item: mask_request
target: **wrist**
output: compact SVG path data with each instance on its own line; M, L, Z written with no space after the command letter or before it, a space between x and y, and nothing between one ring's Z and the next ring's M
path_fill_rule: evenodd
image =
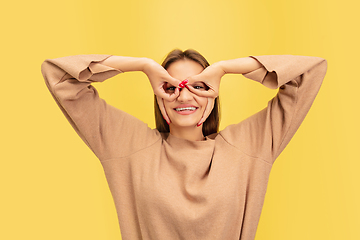
M216 68L217 68L220 75L222 76L226 74L227 73L226 68L226 61L221 61L217 62L211 65Z
M123 72L138 71L142 71L144 67L144 66L148 61L149 59L142 57L134 57L116 56L112 56L100 62L100 63L105 65L119 70Z
M229 60L225 60L220 62L222 68L225 73L242 74L244 74L255 70L262 67L262 66L258 61L253 58L249 57L245 57L243 58L233 59Z
M139 59L141 67L141 71L145 73L146 74L151 68L153 64L157 64L154 60L149 58L144 57L140 59Z

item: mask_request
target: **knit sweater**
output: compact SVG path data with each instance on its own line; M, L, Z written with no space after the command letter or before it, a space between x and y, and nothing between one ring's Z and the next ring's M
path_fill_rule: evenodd
M314 101L326 72L327 66L326 60L316 57L286 55L258 56L253 58L260 62L264 67L243 75L273 89L279 88L277 95L269 101L267 107L239 123L228 126L218 133L207 136L205 141L191 141L179 138L167 133L161 133L134 117L108 104L99 97L98 93L91 83L103 81L122 72L101 64L110 55L80 55L47 60L42 64L42 72L48 87L55 100L77 133L101 161L116 207L123 240L157 240L229 240L233 239L250 240L254 239L264 200L271 168L276 159L294 135Z

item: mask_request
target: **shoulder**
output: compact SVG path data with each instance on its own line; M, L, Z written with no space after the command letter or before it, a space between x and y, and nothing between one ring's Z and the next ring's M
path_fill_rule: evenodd
M257 157L264 159L269 158L270 154L267 147L270 143L270 139L263 120L266 116L267 112L266 109L264 109L242 121L239 123L230 125L225 128L219 132L217 138L221 138L228 144L236 148L241 151L250 156Z

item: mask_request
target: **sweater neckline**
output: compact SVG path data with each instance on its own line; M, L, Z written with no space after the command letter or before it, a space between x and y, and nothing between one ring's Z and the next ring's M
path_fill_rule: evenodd
M215 141L214 138L207 136L206 136L204 140L200 141L194 141L181 138L175 136L170 133L164 133L163 139L168 143L171 145L178 146L176 145L181 146L186 145L195 147L195 148L203 146L206 146L214 144Z
M197 182L204 178L209 173L212 160L215 148L215 140L208 137L206 137L204 141L193 141L179 138L167 132L163 137L163 141L164 152L166 156L166 161L176 173L175 175L180 177L179 181L180 181L186 186L193 183Z

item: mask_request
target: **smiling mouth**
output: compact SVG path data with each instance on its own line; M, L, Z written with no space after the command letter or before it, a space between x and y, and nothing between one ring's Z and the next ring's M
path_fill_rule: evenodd
M181 112L182 111L194 111L198 108L194 107L186 107L182 108L175 108L175 111Z

